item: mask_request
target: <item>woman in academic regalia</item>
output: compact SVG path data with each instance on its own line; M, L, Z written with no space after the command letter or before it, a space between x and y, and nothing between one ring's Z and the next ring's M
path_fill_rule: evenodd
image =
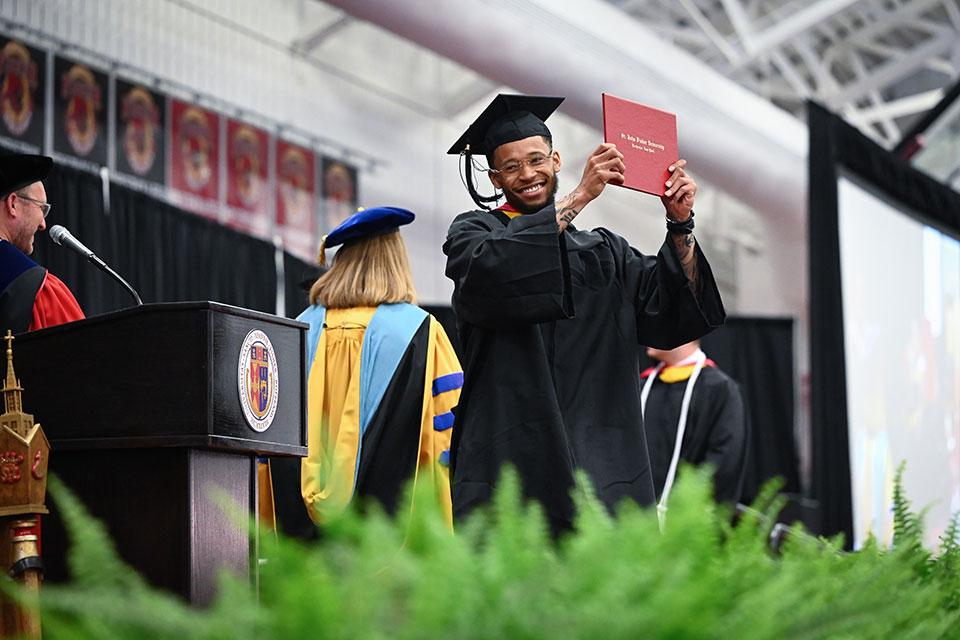
M416 296L407 252L398 227L414 220L414 213L393 207L369 208L350 217L325 237L320 250L319 264L325 265L324 248L341 245L330 268L311 286L310 307L297 318L310 324L308 335L308 455L301 465L301 491L309 516L321 526L342 512L352 500L377 501L392 515L402 507L413 507L401 503L407 482L428 483L448 522L452 526L449 474L449 451L454 409L458 402L463 376L457 357L440 323L432 316L415 305Z

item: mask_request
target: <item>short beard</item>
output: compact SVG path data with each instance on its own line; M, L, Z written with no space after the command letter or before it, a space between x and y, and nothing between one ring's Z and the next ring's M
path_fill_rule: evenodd
M546 201L543 205L526 205L519 201L513 202L511 197L505 194L506 200L511 206L522 214L526 215L536 213L544 208L553 204L559 187L559 177L555 172L553 175L553 185Z
M25 234L22 229L14 233L9 242L27 256L33 254L33 243L36 233L30 234Z

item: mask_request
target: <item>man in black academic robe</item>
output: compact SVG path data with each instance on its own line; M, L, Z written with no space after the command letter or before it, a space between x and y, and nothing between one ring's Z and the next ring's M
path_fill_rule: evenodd
M691 235L694 182L684 171L685 161L673 163L664 201L670 232L656 257L642 255L616 234L603 228L584 232L570 222L610 182L622 182L622 156L612 144L601 145L590 158L578 188L558 201L554 197L560 160L544 121L560 100L500 95L450 151L465 152L469 172L473 153L486 153L494 186L503 190L507 204L493 211L475 210L454 219L443 247L447 258L446 273L454 282L453 304L463 347L464 379L452 444L454 522L489 500L503 462L518 469L526 496L540 500L555 534L571 527L575 511L570 496L576 468L587 472L601 501L611 510L624 497L645 505L655 498L641 418L638 353L640 343L670 348L696 338L723 323L724 311L710 268ZM480 206L491 199L478 196L468 172L468 189Z
M660 363L641 373L643 417L657 499L662 500L676 446L680 445L677 460L695 465L708 464L714 469L714 496L717 501L735 503L741 500L746 470L748 445L748 419L739 385L702 353L698 340L668 351L649 348L646 354ZM687 393L689 397L687 412L683 411L684 398Z

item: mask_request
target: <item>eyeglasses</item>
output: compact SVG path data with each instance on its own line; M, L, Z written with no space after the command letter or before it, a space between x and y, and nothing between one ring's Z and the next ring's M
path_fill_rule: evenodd
M15 194L20 198L32 202L39 206L42 212L43 217L46 218L50 211L52 206L50 203L44 202L25 196L19 194Z
M522 159L510 162L499 169L491 169L491 171L502 175L511 177L519 174L522 169L524 164L528 164L534 171L543 167L545 163L551 159L551 156L536 154L526 159Z

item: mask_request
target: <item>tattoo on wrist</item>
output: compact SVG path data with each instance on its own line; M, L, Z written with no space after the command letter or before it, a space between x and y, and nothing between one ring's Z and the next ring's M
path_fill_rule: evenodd
M560 200L556 204L558 225L562 223L562 227L568 225L578 215L579 211L574 207L574 203L580 191L574 191Z
M675 235L673 237L674 244L683 269L694 294L699 295L698 289L699 273L699 264L695 248L695 240L692 233L679 236Z

